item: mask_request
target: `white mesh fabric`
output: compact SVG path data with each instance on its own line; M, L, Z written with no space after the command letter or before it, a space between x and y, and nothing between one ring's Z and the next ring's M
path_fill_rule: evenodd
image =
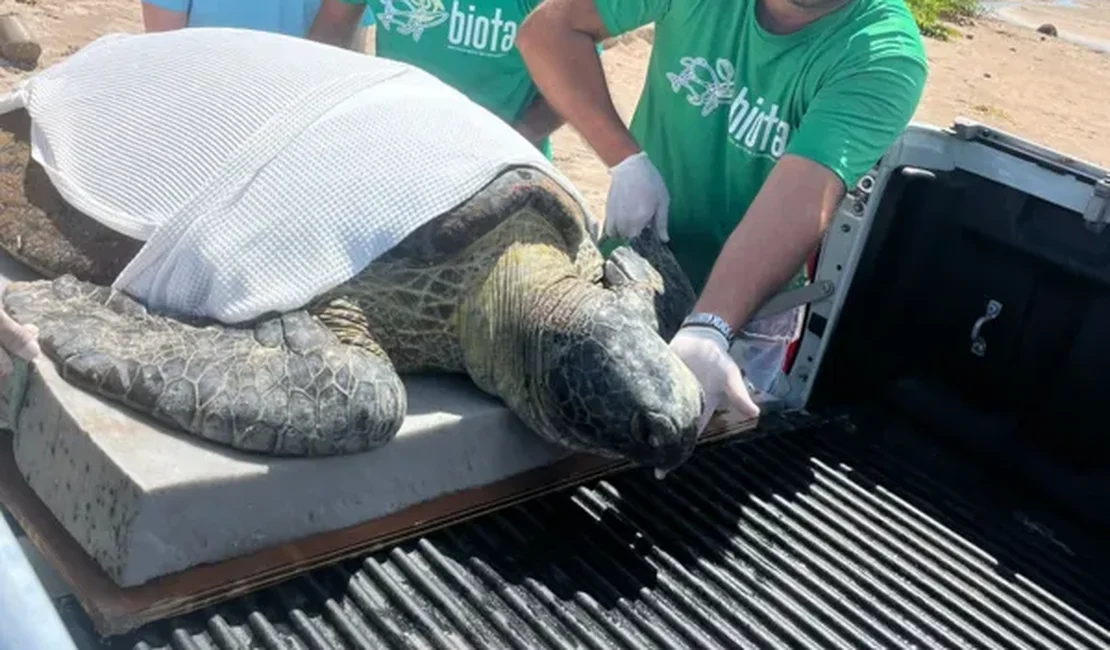
M509 165L528 164L551 174L585 206L577 192L534 147L501 120L437 79L411 66L277 34L233 29L198 28L148 35L113 35L101 38L64 61L23 82L0 106L26 106L32 118L32 153L67 200L84 213L120 232L147 242L113 284L154 308L206 316L229 324L300 307L316 295L347 280L426 221L460 203Z

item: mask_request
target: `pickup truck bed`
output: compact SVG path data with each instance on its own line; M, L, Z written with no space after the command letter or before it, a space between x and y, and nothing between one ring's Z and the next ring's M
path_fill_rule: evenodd
M1050 508L915 428L913 417L881 404L838 418L778 417L764 425L770 436L756 441L715 444L661 483L641 470L535 501L353 561L321 570L271 589L179 620L165 620L100 646L78 607L62 602L62 614L79 647L154 649L269 648L1100 648L1110 647L1110 561L1096 549L1092 533L1053 518Z
M1110 439L1106 434L1106 379L1110 372L1110 178L1105 171L989 129L912 126L841 206L821 248L815 285L836 286L835 296L814 303L781 397L795 408L762 418L759 440L735 440L706 447L662 482L639 470L536 500L305 575L182 618L159 621L121 637L100 640L76 604L63 598L58 607L79 648L192 649L233 648L928 648L1110 648Z

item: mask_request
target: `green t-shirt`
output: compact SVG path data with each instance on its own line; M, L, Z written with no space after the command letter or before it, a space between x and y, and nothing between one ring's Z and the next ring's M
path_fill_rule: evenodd
M928 69L918 29L903 0L856 0L790 35L774 35L761 28L755 17L756 0L594 0L609 35L616 35L655 22L655 38L644 89L629 129L661 173L671 197L668 228L671 248L699 293L723 245L776 163L785 152L809 158L829 168L850 188L874 164L908 124L920 98ZM800 273L793 284L805 281Z
M430 73L511 124L533 103L537 90L515 45L519 25L540 0L342 0L351 4L364 4L374 13L377 24L375 35L376 55L409 63ZM552 157L550 138L545 138L538 146L548 159Z

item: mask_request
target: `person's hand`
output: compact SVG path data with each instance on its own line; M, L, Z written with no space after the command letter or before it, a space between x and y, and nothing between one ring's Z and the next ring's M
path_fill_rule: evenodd
M610 169L611 181L607 199L604 230L607 237L632 238L638 235L649 223L653 223L655 231L662 241L668 241L667 220L669 205L669 194L662 177L644 152L640 152L626 158Z
M13 320L6 312L0 309L0 378L5 377L14 370L11 354L31 362L36 357L41 353L37 340L39 330L33 325L22 325Z
M721 333L709 327L690 326L681 328L671 341L670 349L678 355L698 380L704 393L706 401L698 427L699 434L704 430L709 420L724 398L741 414L753 418L759 415L760 410L751 397L740 369L729 354L727 341Z

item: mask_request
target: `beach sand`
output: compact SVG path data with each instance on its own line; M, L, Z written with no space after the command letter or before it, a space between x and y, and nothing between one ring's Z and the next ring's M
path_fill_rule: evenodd
M1050 24L1056 27L1060 37L1088 43L1097 48L1110 51L1110 0L1025 0L1020 3L1007 3L995 9L995 13L1000 17L1023 26L1035 29L1041 25Z
M947 42L925 39L930 66L929 84L914 119L944 127L961 115L1054 147L1069 155L1110 167L1110 138L1097 130L1110 122L1110 54L1037 33L1032 29L985 17L965 26L956 26L957 33ZM141 32L139 2L130 0L0 0L0 14L16 13L44 48L39 70L108 31ZM630 119L642 87L654 32L648 27L615 39L602 58L617 109L626 120ZM597 213L602 215L609 178L605 168L574 130L565 126L553 136L557 163L579 187ZM1035 22L1054 22L1060 30L1094 38L1110 38L1105 4L1092 4L1096 0L1077 0L1077 8L1059 7L1042 2L1007 10ZM5 86L28 73L8 66L0 69L0 85Z

